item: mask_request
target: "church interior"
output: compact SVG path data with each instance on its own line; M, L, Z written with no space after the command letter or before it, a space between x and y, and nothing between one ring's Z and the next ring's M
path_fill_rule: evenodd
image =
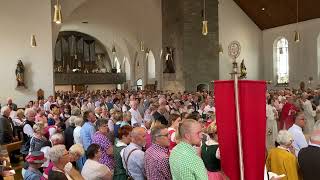
M151 101L157 101L156 108L167 120L175 108L182 119L183 111L189 112L189 107L196 111L203 105L200 115L206 117L211 113L218 117L219 103L215 90L215 81L240 79L266 83L262 93L252 92L257 101L263 96L261 113L270 116L275 127L267 123L260 128L267 129L262 136L266 137L267 151L271 149L278 136L287 136L280 130L289 128L303 118L300 112L304 112L305 119L312 119L301 132L307 139L313 136L313 125L317 126L317 121L320 116L320 31L320 13L317 8L320 2L315 0L148 0L0 0L0 74L1 78L0 107L4 107L11 99L16 107L10 106L11 110L20 109L27 111L26 104L31 101L44 100L44 104L49 103L49 109L39 107L49 121L52 106L56 100L57 108L61 108L65 97L76 95L75 100L81 112L81 116L85 114L82 108L85 101L96 103L90 110L94 112L104 106L109 114L118 100L127 110L120 109L121 114L134 108L133 97L149 104L141 114L146 124L146 111L153 107ZM246 106L241 99L235 98L235 114L240 113L239 118L244 116ZM269 170L268 163L263 162L268 170L280 175L268 179L281 179L282 171ZM162 109L167 108L168 116L161 112L161 101L163 97L166 102ZM300 179L293 174L285 174L290 180ZM17 169L15 179L22 179L21 172ZM13 145L12 149L21 149L21 143ZM100 105L101 98L105 100L106 106ZM241 169L237 178L243 180ZM238 113L238 103L243 109ZM172 170L172 177L179 179ZM112 102L112 108L108 107L108 101ZM194 103L199 96L199 104ZM284 116L284 108L289 109ZM1 116L6 110L1 108ZM180 101L183 107L177 107ZM284 118L284 127L280 124ZM0 125L0 136L3 130ZM250 180L247 173L245 179ZM273 107L267 105L276 103ZM135 116L132 111L130 116Z

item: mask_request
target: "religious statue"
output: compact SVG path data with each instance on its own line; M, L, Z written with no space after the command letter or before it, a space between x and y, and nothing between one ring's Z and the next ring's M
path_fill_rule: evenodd
M43 100L44 98L44 91L41 89L40 88L37 92L37 99L39 100Z
M17 66L17 67L15 71L17 83L17 87L25 87L24 78L24 70L25 72L24 66L21 60L19 60Z
M246 79L247 71L246 72L246 67L244 63L244 59L243 59L240 65L240 78L242 79Z
M170 47L166 47L165 62L164 74L165 73L175 73L174 64L174 49Z

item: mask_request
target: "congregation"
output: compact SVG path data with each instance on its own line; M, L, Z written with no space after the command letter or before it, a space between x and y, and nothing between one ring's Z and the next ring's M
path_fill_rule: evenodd
M22 172L23 178L27 180L48 179L83 179L87 180L106 179L124 180L129 179L142 180L147 179L154 180L171 179L182 180L191 179L204 180L208 179L217 180L228 179L221 168L220 155L215 114L214 94L212 92L176 93L145 91L99 90L78 92L64 91L57 91L55 96L50 96L45 100L30 101L24 108L18 108L10 97L6 103L2 104L0 122L0 143L3 145L21 140L23 143L19 153L23 155L25 166ZM316 170L320 168L319 162L313 160L319 157L320 149L320 103L320 91L313 90L299 91L287 89L285 90L268 90L266 96L266 130L266 150L267 150L265 179L312 180L320 176Z

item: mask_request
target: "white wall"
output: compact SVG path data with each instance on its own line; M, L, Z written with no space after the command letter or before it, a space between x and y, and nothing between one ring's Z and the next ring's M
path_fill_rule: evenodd
M238 59L239 65L243 58L247 69L247 79L261 79L263 74L262 71L263 67L262 54L262 32L256 25L240 8L233 0L219 0L219 38L224 50L223 54L220 54L219 69L219 79L230 79L230 74L232 67L232 61L228 54L228 47L229 43L235 40L239 41L242 47L240 55Z
M317 51L317 41L320 30L320 19L311 20L299 23L298 28L299 33L300 31L301 40L298 44L294 42L294 32L298 26L295 24L293 24L270 29L263 31L263 43L264 61L264 65L265 69L264 74L266 80L271 80L276 84L276 73L275 60L273 51L274 51L274 41L280 37L284 37L288 40L289 56L289 87L298 87L301 81L307 82L309 77L313 77L314 80L312 86L317 86L319 83L318 67L319 67Z
M24 106L30 99L36 99L36 93L39 88L43 89L46 97L53 94L53 74L52 51L52 32L51 27L52 23L51 14L51 1L35 0L30 0L26 1L18 0L11 0L9 1L0 1L0 20L1 24L0 33L0 57L1 61L0 72L0 81L1 85L0 96L0 102L4 104L8 96L12 97L18 106ZM17 61L20 57L25 67L25 82L28 89L16 89L16 79L15 72ZM30 36L35 33L38 46L35 48L30 48Z

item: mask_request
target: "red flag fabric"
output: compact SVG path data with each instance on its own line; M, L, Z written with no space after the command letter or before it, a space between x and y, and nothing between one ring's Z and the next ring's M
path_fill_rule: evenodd
M266 148L265 142L266 138L266 81L257 81L239 80L239 99L242 140L244 167L244 174L245 180L263 180L264 178L265 152ZM228 81L214 81L215 104L218 133L222 169L231 180L240 180L240 175L237 133L236 117L234 85L234 80Z

